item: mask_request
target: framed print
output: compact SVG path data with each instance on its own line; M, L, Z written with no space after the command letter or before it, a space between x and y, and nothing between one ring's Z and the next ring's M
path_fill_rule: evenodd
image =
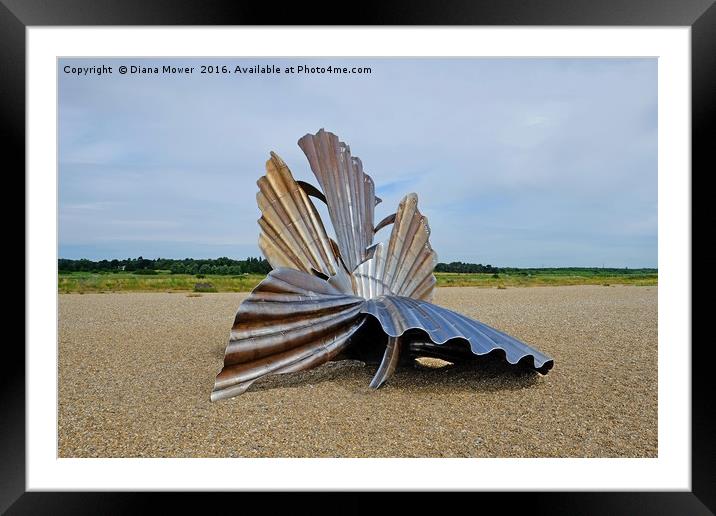
M8 128L4 149L26 173L26 337L24 358L11 357L3 388L2 508L10 512L135 510L144 502L135 491L465 491L554 513L710 513L716 506L706 346L692 338L692 213L692 170L709 167L714 89L716 9L710 1L600 4L543 2L540 9L508 5L383 6L317 22L291 8L277 15L259 6L149 5L2 1L2 102Z

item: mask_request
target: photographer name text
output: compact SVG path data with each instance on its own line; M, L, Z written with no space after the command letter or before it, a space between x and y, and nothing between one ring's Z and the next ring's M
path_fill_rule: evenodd
M231 75L244 76L256 75L303 74L307 75L318 74L371 74L373 70L369 67L352 67L328 65L324 66L314 66L306 64L287 66L281 66L273 64L257 64L249 66L233 65L215 65L181 66L166 65L158 66L120 65L72 66L68 65L63 67L63 73L70 75L75 75L80 77L110 75L114 74L140 76L155 75L192 75L196 74L213 75Z

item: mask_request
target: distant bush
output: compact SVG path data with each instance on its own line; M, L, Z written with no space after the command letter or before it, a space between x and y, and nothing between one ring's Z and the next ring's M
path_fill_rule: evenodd
M204 283L196 283L194 286L194 292L217 292L217 289L210 282L206 282Z
M500 277L499 274L495 273L492 276L492 278L497 279Z
M435 272L456 273L495 273L500 272L500 269L489 264L488 265L459 262L452 262L450 263L438 263L435 268Z
M196 274L195 277L201 279L205 278L205 274Z
M158 274L156 270L150 269L141 269L133 271L134 274L141 275L156 275Z

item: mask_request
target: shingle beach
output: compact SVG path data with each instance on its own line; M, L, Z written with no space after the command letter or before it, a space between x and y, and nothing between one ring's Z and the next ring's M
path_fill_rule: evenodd
M245 294L129 293L59 295L59 457L657 457L657 287L609 286L563 286L501 289L437 288L434 302L505 331L554 358L555 366L545 377L494 364L438 367L433 359L395 373L387 385L375 392L368 388L376 366L353 361L334 362L308 372L268 378L256 383L240 397L211 403L209 399L235 313Z

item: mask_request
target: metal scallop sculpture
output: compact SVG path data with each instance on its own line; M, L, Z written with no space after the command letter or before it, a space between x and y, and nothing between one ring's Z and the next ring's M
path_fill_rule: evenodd
M429 242L430 230L426 217L419 212L417 196L412 193L403 198L395 213L374 224L374 207L382 201L376 196L373 180L363 170L362 163L335 134L321 130L298 141L321 188L295 180L285 162L273 152L266 164L266 174L258 180L257 202L261 211L259 244L263 254L273 269L239 306L225 353L224 363L211 394L212 401L242 394L252 383L268 375L308 370L335 359L353 358L380 363L369 387L378 388L390 378L399 363L425 356L458 362L493 353L502 355L509 364L520 364L545 375L553 366L552 359L524 343L492 327L431 303L436 280L432 272L438 259ZM329 237L311 197L326 204L336 239ZM388 242L373 244L374 233L392 224Z

